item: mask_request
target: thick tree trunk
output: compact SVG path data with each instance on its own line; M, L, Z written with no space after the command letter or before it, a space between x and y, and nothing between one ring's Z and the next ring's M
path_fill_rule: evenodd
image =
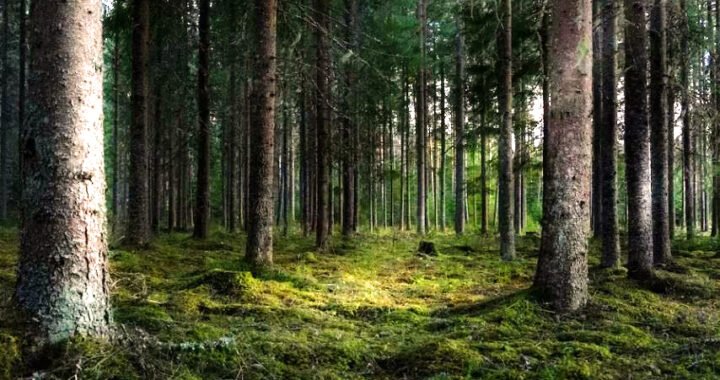
M201 239L206 239L209 233L210 213L210 156L211 136L210 113L209 63L210 47L210 0L199 0L199 28L198 77L197 97L199 122L198 127L197 141L198 147L196 189L196 197L194 217L194 228L193 237Z
M641 0L625 0L624 5L626 22L625 27L625 97L626 101L625 116L625 142L626 175L628 198L628 263L629 275L634 278L643 278L651 274L653 262L653 236L651 185L650 141L650 131L648 123L647 90L647 56L646 9L645 2Z
M416 142L417 191L416 199L417 205L416 213L417 233L422 236L426 234L426 215L427 217L426 204L427 197L426 190L426 125L427 107L426 102L427 98L426 93L427 86L426 79L426 70L425 66L426 52L427 18L427 0L419 0L418 7L418 16L420 24L419 42L420 44L420 65L417 83Z
M652 148L652 203L654 264L661 264L667 262L671 257L668 211L668 180L669 176L668 159L668 128L666 116L667 111L666 74L667 61L666 50L667 37L666 32L666 0L654 0L654 5L651 11L650 45L651 49L651 70L650 117Z
M2 71L0 123L0 221L7 221L8 217L8 198L11 173L11 169L9 163L9 135L12 118L12 111L10 105L10 95L9 91L10 77L9 42L10 38L10 0L4 0L3 11L3 30L2 59Z
M601 266L608 268L616 267L619 263L619 242L617 212L617 88L616 69L617 45L616 32L618 4L615 0L603 0L603 16L602 25L603 31L602 68L602 116L603 122L600 130L599 143L603 148L600 157L600 166L602 186L602 198L600 207L603 211L600 226L602 242L602 251Z
M446 114L446 95L445 91L446 87L445 80L445 64L444 60L441 60L440 65L440 75L441 79L440 96L440 204L441 210L440 223L441 231L444 232L447 224L446 215L446 194L447 162L447 137Z
M543 219L542 248L534 284L547 299L555 310L570 311L583 307L587 301L588 272L587 265L592 169L592 127L590 117L592 110L591 86L592 50L592 15L591 0L552 0L552 26L550 30L550 41L554 42L549 50L551 94L552 101L546 147L545 179L546 183L544 198L546 214Z
M316 248L325 249L328 243L330 224L329 194L330 190L330 129L329 120L330 114L328 105L330 92L328 78L330 68L329 45L329 31L330 21L329 17L330 7L329 0L314 0L315 14L317 24L315 30L316 52L316 65L315 80L316 89L315 108L317 145L316 186Z
M274 153L275 102L276 82L276 54L277 0L255 0L257 38L255 50L257 53L254 68L254 77L252 89L252 99L250 141L250 156L253 161L250 166L249 185L248 234L246 254L246 260L256 265L272 265L273 189Z
M465 141L464 137L465 133L464 80L464 72L465 68L464 55L464 43L459 22L458 29L455 39L456 46L455 51L456 70L455 77L455 150L455 176L456 180L455 191L455 232L459 235L463 234L465 230L465 221L466 217L464 204L466 187L465 180Z
M150 234L148 187L148 144L147 140L148 130L147 126L148 56L149 28L149 0L133 0L132 13L132 119L130 130L130 157L129 180L128 209L128 225L126 231L126 241L129 246L144 246L149 242Z
M34 0L32 4L30 36L32 50L29 93L34 112L21 134L23 193L21 251L16 299L21 309L26 313L31 335L41 343L55 343L78 335L107 336L111 321L106 233L105 182L103 151L103 69L96 63L102 61L102 13L100 1L88 0L65 2L50 0Z
M514 197L513 172L513 157L512 138L513 134L512 117L512 100L513 96L512 85L512 13L511 0L501 0L501 24L498 37L499 71L499 109L502 120L501 121L498 145L500 166L499 179L499 222L501 255L504 260L509 261L515 259L515 232L513 227L514 213L513 201Z
M667 155L668 165L668 226L670 239L674 238L675 232L676 221L674 176L675 168L675 108L676 102L675 63L674 52L675 40L666 30L667 66L668 78L667 76L667 83L666 121L668 129ZM666 24L673 16L674 2L666 2Z

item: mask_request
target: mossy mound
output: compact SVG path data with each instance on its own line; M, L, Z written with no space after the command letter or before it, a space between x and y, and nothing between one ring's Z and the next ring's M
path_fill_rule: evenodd
M0 380L9 380L14 378L13 373L13 369L19 364L21 359L20 346L17 338L11 335L4 333L0 333Z
M240 272L216 269L208 272L202 275L190 285L194 288L202 286L206 286L212 290L215 294L225 296L251 298L256 295L260 285L251 272L245 271Z

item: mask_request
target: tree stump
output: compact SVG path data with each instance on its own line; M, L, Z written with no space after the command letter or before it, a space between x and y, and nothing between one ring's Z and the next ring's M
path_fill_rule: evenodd
M438 252L434 243L435 242L427 241L421 241L418 248L418 253L431 256L437 256Z

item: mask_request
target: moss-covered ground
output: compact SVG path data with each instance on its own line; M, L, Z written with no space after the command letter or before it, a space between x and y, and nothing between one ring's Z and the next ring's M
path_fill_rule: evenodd
M113 305L118 337L111 343L78 341L65 345L37 371L47 378L116 379L466 379L612 379L687 378L707 379L720 377L720 307L719 302L720 258L715 258L716 246L709 238L675 244L676 263L657 273L661 280L648 287L629 281L623 270L591 270L591 302L584 311L562 317L547 310L529 291L536 261L538 240L530 237L519 240L520 259L510 263L500 261L496 240L477 237L431 236L440 253L436 256L417 255L418 238L391 232L359 237L351 242L335 241L329 253L315 253L310 238L276 238L275 268L255 273L242 263L244 238L216 232L208 242L195 241L182 234L162 235L147 251L112 250ZM10 317L17 248L16 232L3 229L0 240L0 379L29 374L20 359L20 333ZM594 253L590 264L598 263Z

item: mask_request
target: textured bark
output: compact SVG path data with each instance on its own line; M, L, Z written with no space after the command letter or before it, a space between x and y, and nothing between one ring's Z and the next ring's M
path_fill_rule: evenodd
M667 109L666 74L667 61L666 48L667 39L666 30L666 0L655 0L651 13L650 43L651 49L650 119L652 147L652 203L654 264L661 264L667 262L671 256L668 211L668 180L669 176L668 159L668 128L666 116Z
M616 267L619 263L619 242L617 212L617 87L616 69L617 47L616 30L618 5L615 0L603 0L602 21L603 34L602 63L603 67L602 74L602 98L603 122L600 131L599 142L603 148L600 157L600 165L602 188L601 208L603 211L600 225L602 244L602 251L601 266L608 268Z
M455 84L455 157L455 176L456 180L455 191L455 232L459 235L463 234L465 229L465 207L461 207L464 203L466 190L465 175L465 118L464 95L464 73L465 69L464 54L464 44L462 34L459 28L456 37L456 44L455 59L456 63Z
M345 95L343 99L345 112L342 119L342 141L343 145L342 160L342 183L343 197L342 236L349 237L355 233L355 196L355 159L354 146L352 136L355 128L353 107L355 96L355 85L357 78L352 62L347 62L345 70ZM348 48L353 51L357 50L358 33L357 26L357 15L358 9L356 0L345 0L345 10L346 38L348 42Z
M248 232L246 255L246 260L256 265L272 265L272 251L273 203L274 143L276 78L277 0L256 0L255 5L257 38L255 47L256 55L254 81L252 88L253 107L251 111L250 146L250 156L254 162L250 165L249 182L249 197Z
M419 0L418 5L418 17L420 24L419 32L420 54L420 65L417 82L416 143L417 192L416 197L416 211L417 233L424 236L426 232L426 199L427 195L426 170L426 107L427 109L426 100L426 70L425 66L426 52L427 20L427 0Z
M328 80L330 66L329 47L329 31L330 21L329 17L330 7L329 0L314 0L315 14L317 25L315 30L316 52L316 70L315 74L316 88L315 108L317 145L316 202L316 248L325 249L328 241L330 227L330 210L329 206L330 178L330 129L329 120L330 114L328 105L330 92Z
M542 248L534 284L555 310L570 311L584 307L588 297L587 286L588 280L587 257L588 246L592 169L592 129L590 117L592 110L592 72L592 21L591 0L552 0L552 25L549 36L550 48L549 52L551 97L550 119L546 145L545 182L544 202L546 214L543 219Z
M3 30L2 59L1 97L0 124L0 220L5 221L8 219L8 197L11 172L9 164L9 141L8 141L12 118L12 111L10 105L10 96L9 92L10 76L9 46L10 32L10 4L9 0L4 0L3 11Z
M626 175L628 198L628 267L630 276L636 278L644 278L652 272L653 254L651 191L650 132L648 121L647 88L647 56L646 9L645 2L641 0L624 0L625 22L625 97L626 101L625 118L625 143Z
M32 4L30 41L32 47L31 70L34 74L29 80L29 98L34 107L21 136L23 192L21 251L16 298L20 307L27 315L31 335L41 343L55 343L78 335L107 336L111 322L106 233L105 184L103 149L103 99L102 50L102 10L100 1L88 0L65 2L50 0L34 0Z
M689 66L687 57L689 57L689 35L687 9L687 4L686 0L680 0L680 6L681 30L680 37L681 41L680 76L682 121L683 125L682 130L683 145L684 191L685 226L688 240L695 236L695 189L694 176L695 178L694 161L695 148L693 130L691 122L689 83Z
M209 70L210 40L210 0L199 0L199 28L198 79L197 96L199 121L197 139L197 160L196 197L194 217L194 228L193 237L203 239L209 235L210 212L210 149L211 141L210 108Z
M499 179L499 223L501 255L504 260L513 260L515 256L515 233L513 224L514 218L513 192L514 188L513 181L513 160L512 137L513 133L512 116L512 100L513 96L512 85L512 13L511 0L502 0L500 14L501 24L498 37L499 71L499 89L498 93L501 121L498 144L500 166Z
M603 90L603 79L602 51L604 46L601 42L603 39L603 27L594 27L593 32L593 85L592 89L593 99L593 176L592 199L592 230L595 237L601 237L601 227L603 210L602 205L602 194L603 190L602 175L602 159L604 146L601 144L601 140L603 121L603 104L602 100ZM593 0L593 20L597 20L602 16L601 7L601 0Z
M148 77L149 8L149 0L133 0L132 11L132 120L130 128L130 155L128 209L128 223L126 231L126 244L134 246L144 246L149 242L150 236L148 189L147 105Z

